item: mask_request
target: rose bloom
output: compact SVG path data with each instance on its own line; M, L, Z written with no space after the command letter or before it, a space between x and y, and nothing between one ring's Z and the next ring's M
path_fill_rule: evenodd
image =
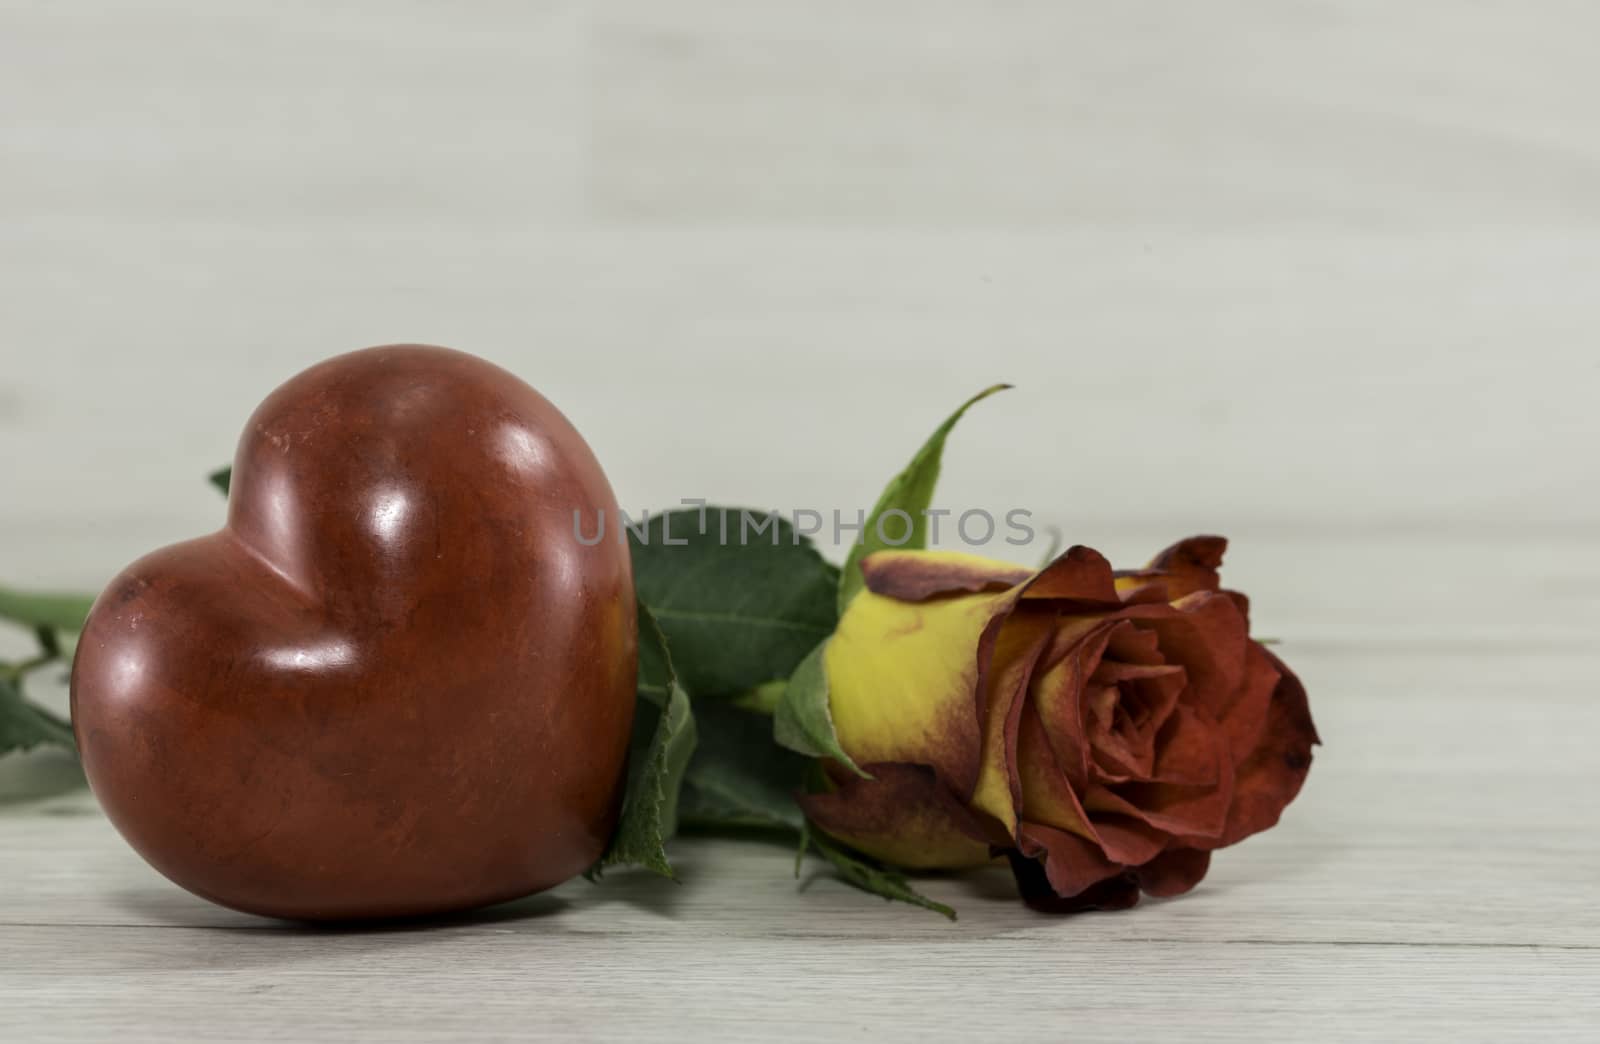
M801 798L816 827L885 862L912 869L949 869L985 863L1003 850L1030 905L1059 910L1131 907L1142 892L1167 897L1190 890L1206 874L1211 852L1272 826L1303 784L1317 741L1303 686L1287 666L1249 635L1247 599L1220 588L1217 574L1226 540L1199 536L1174 545L1141 570L1117 572L1094 550L1076 546L1039 572L952 552L881 551L862 560L865 588L849 605L823 655L831 712L841 746L871 779L829 761L830 791Z

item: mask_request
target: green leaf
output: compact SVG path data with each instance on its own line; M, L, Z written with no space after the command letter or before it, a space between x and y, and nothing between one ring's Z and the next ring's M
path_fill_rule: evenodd
M912 888L905 876L857 855L819 834L808 829L802 843L809 843L835 870L845 882L857 888L890 900L904 902L936 912L954 921L957 916L953 908L928 898Z
M60 630L74 632L80 631L94 600L92 596L75 594L26 592L0 586L0 617L33 629Z
M629 535L638 597L654 614L669 642L682 685L697 697L729 698L771 681L788 677L807 652L832 632L837 620L833 604L838 572L789 523L760 512L715 507L705 509L703 532L698 508L658 514Z
M802 786L811 760L773 745L771 718L724 702L702 702L695 714L700 740L687 772L679 809L681 825L698 829L747 828L800 831L805 820L793 796Z
M640 604L638 614L639 645L638 650L637 691L639 696L658 707L666 706L672 685L676 682L674 665L658 623L646 607Z
M629 775L618 826L594 872L615 866L640 866L676 881L676 875L666 855L665 844L677 830L679 793L687 766L696 744L696 727L689 698L675 676L665 638L647 608L639 606L639 635L641 650L641 699L635 711L634 743L630 753ZM646 694L645 664L665 672L656 679L661 685L659 699Z
M0 676L0 754L25 750L47 743L73 750L74 742L70 724L32 703L24 697L20 681L10 676Z
M787 680L773 680L738 694L732 701L736 706L769 716L773 715L787 685Z
M840 614L863 585L859 564L862 558L875 551L889 548L922 549L927 546L928 517L923 513L930 507L939 475L945 442L950 432L969 408L991 395L1011 387L1006 384L996 384L982 391L963 404L936 429L915 455L908 466L888 483L867 520L860 538L851 548L842 571L837 596L837 609ZM880 538L878 521L891 511L903 512L910 520L898 517L884 524L885 536L896 537L905 534L905 539L892 543Z
M809 756L833 758L864 778L870 778L840 745L831 716L828 685L824 664L826 640L816 646L795 670L776 707L773 720L773 737L780 746Z
M229 492L231 480L231 466L224 466L208 475L208 481L220 490L225 497Z
M42 654L47 657L54 659L61 657L62 649L60 638L55 628L47 626L37 626L35 630L35 635Z
M818 763L809 758L772 746L769 721L764 715L724 703L702 704L696 713L701 739L686 775L679 815L685 829L734 830L767 830L798 839L796 877L805 853L815 848L845 882L874 894L927 908L954 919L954 911L917 893L903 876L858 855L829 838L819 836L810 829L793 798Z

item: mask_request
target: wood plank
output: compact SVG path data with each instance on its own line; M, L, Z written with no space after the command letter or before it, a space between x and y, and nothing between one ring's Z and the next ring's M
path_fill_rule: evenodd
M998 1033L1064 1040L1161 1039L1522 1040L1575 1039L1593 1030L1600 1008L1592 987L1600 962L1595 950L1280 945L1217 946L1146 939L1105 944L1082 935L1083 922L1053 925L1050 938L970 934L939 941L828 935L755 938L703 928L693 949L648 933L551 933L541 918L426 932L292 934L129 930L105 933L87 948L81 931L41 928L8 930L5 948L46 958L0 979L0 1025L27 1026L30 1040L375 1040L777 1040L986 1039Z
M595 194L601 206L628 216L758 223L790 220L929 225L961 223L1171 225L1310 224L1464 224L1498 213L1524 222L1595 219L1600 151L1587 131L1600 75L1571 29L1573 19L1537 18L1517 6L1363 2L1288 8L1259 0L1229 0L1200 6L1062 4L1041 0L852 3L824 0L804 6L695 0L666 9L647 0L597 5L589 83L595 106Z
M684 885L630 873L431 924L315 930L232 914L189 896L144 866L99 814L71 758L48 752L0 761L0 1040L897 1039L1593 1039L1600 1035L1600 770L1591 739L1600 733L1600 493L1582 449L1597 444L1594 284L1600 274L1593 9L1366 1L1313 8L1231 0L1199 10L984 0L813 4L551 0L460 13L416 3L124 6L93 0L0 9L0 348L0 581L93 589L138 553L216 526L222 505L203 482L264 392L320 356L383 340L447 342L493 358L541 387L586 433L630 509L691 497L822 511L863 507L945 408L996 378L1020 387L966 420L946 459L945 507L1019 508L1128 564L1193 530L1234 536L1226 577L1253 597L1255 624L1305 676L1327 746L1282 827L1223 854L1196 894L1118 914L1052 920L1021 908L1003 870L923 882L962 913L957 923L855 893L810 863L797 883L785 849L694 838L675 846ZM46 675L31 691L59 709L65 689ZM989 549L1031 562L1042 547ZM29 644L6 632L0 657Z
M11 464L0 571L11 583L85 583L152 547L217 525L218 505L202 476L228 458L249 411L279 382L322 357L387 339L443 342L487 356L540 387L590 439L623 503L635 512L693 497L772 508L863 509L947 409L996 379L1019 386L970 415L950 444L941 507L1031 510L1075 539L1102 544L1130 524L1154 529L1153 542L1198 529L1236 534L1247 526L1342 537L1363 532L1592 541L1600 494L1570 453L1598 440L1591 289L1600 279L1600 240L1580 228L1468 227L1417 235L1259 228L1212 232L794 229L501 224L461 219L203 220L176 214L7 218L3 266L8 355L27 363L0 368L0 452ZM44 534L63 549L54 566L31 554ZM83 287L93 286L98 307L81 308Z
M948 938L950 933L1070 933L1072 938L1181 941L1488 946L1595 946L1600 938L1600 810L1587 800L1600 776L1587 742L1600 728L1600 705L1590 696L1600 679L1600 657L1398 654L1354 658L1344 651L1303 651L1294 659L1308 680L1324 741L1307 787L1280 827L1218 856L1212 874L1197 894L1125 915L1081 918L1065 929L1018 906L1004 872L928 883L929 892L959 907L963 919L954 929L931 915L869 899L817 874L818 880L797 891L784 850L720 841L684 841L676 854L685 863L683 886L625 874L598 887L579 881L555 891L547 931L664 933L688 944L704 933L753 936L825 934L858 938ZM11 887L0 893L0 924L269 927L268 923L216 909L164 882L123 846L82 789L69 789L0 814L0 870Z

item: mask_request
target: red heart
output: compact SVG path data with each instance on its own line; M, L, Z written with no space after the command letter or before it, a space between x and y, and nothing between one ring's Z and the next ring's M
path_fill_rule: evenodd
M261 914L316 919L419 915L482 905L544 889L585 869L599 856L615 823L633 711L636 649L634 598L627 547L616 539L616 501L587 444L553 405L512 375L469 355L433 347L391 346L350 353L315 366L281 386L254 412L237 449L227 525L219 532L154 552L128 567L99 597L81 637L72 678L73 720L89 782L116 827L151 864L181 886L218 903ZM602 511L613 531L588 546L577 538L575 511L588 542Z

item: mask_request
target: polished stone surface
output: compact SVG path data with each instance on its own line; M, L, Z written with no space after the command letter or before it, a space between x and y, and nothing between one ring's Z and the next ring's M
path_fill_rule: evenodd
M110 582L90 616L75 665L72 713L90 783L117 828L158 870L198 895L248 911L308 919L409 915L470 907L539 891L584 870L599 855L614 821L634 702L635 618L628 552L615 538L585 547L574 535L574 513L616 515L612 492L585 442L552 405L515 377L470 355L435 348L397 345L346 354L311 368L274 391L251 417L237 451L228 521L221 531L145 555Z

